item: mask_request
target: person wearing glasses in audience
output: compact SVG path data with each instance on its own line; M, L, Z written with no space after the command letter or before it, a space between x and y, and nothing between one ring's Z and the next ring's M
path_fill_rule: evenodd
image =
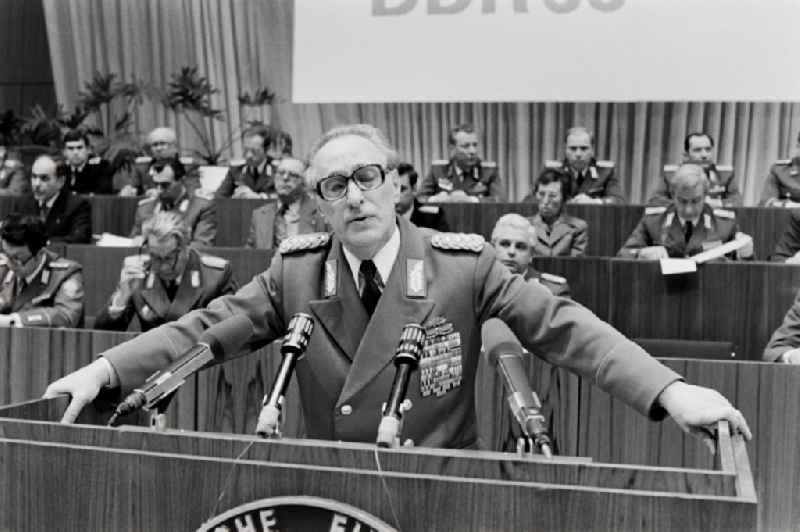
M119 196L137 196L145 194L153 196L158 195L158 190L153 181L153 168L162 166L169 161L178 161L183 165L185 173L184 184L190 192L201 187L199 177L199 168L201 161L188 156L180 156L177 141L177 135L174 129L167 127L157 127L148 134L146 144L147 154L135 158L133 169L131 173L118 172L114 179L114 189L120 189Z
M31 171L32 194L22 199L19 209L21 213L39 217L43 222L48 240L52 243L91 243L92 235L91 205L86 199L70 190L66 183L66 168L62 160L43 154L34 161Z
M176 319L193 309L203 307L217 297L235 292L237 287L230 263L222 258L201 253L189 245L189 232L178 213L160 211L144 222L142 229L144 242L138 255L124 257L119 283L106 306L96 318L94 329L125 331L134 317L138 317L141 329L145 331Z
M143 223L155 214L162 212L175 212L189 229L191 244L200 247L209 247L214 245L217 230L216 207L213 201L213 194L200 189L195 189L193 193L189 191L183 181L185 174L185 170L182 164L173 158L153 166L152 179L159 192L157 196L149 196L139 201L135 217L134 226L131 233L131 237L141 239Z
M38 216L15 214L7 215L0 225L0 326L31 327L59 327L74 328L82 326L84 314L84 294L82 268L78 263L61 257L46 248L47 238L43 223Z
M507 267L512 273L521 274L527 280L533 280L542 284L555 295L565 297L570 297L570 289L566 278L556 275L540 272L532 266L531 261L536 240L537 231L529 220L518 214L510 213L499 217L492 232L491 242L495 249L497 259Z
M539 176L536 183L533 197L538 206L538 213L528 219L535 229L535 239L532 252L534 256L584 256L588 243L588 225L583 219L569 215L563 212L565 201L565 192L570 186L570 177L561 170L547 168ZM527 202L532 199L526 198Z
M321 199L320 208L334 231L289 237L280 246L269 267L233 295L224 296L167 324L105 351L97 360L48 386L45 397L68 393L72 398L61 420L72 423L84 405L93 399L103 386L119 387L123 395L186 352L209 326L238 314L251 319L254 332L244 341L254 348L285 336L290 318L297 312L309 313L316 323L310 336L309 353L296 364L307 438L374 442L384 402L396 372L392 361L401 333L407 323L421 324L427 335L420 369L410 380L407 396L413 407L405 414L402 437L424 447L476 448L475 375L481 348L481 323L492 317L502 318L529 351L576 372L657 421L670 413L680 426L701 436L715 421L726 419L748 439L752 437L744 417L718 392L689 384L583 307L566 298L556 297L540 284L527 282L497 261L493 248L480 236L437 232L415 226L395 213L394 198L399 157L379 129L363 124L337 127L323 135L311 148L307 177ZM238 355L227 352L221 359Z
M304 176L305 164L297 159L290 157L281 159L274 174L274 180L278 201L268 203L252 211L249 234L245 246L249 248L264 249L276 248L287 238L294 235L328 231L328 226L318 207L317 199L308 193Z
M217 197L249 199L265 199L277 197L274 177L275 167L284 155L290 155L292 147L291 137L267 125L259 124L250 128L243 133L242 139L244 150L244 159L231 160L231 167L216 192Z

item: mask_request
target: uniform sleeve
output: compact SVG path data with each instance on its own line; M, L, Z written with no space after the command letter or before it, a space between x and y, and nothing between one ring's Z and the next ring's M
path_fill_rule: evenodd
M668 187L668 182L666 176L660 176L657 181L656 189L647 201L647 206L667 206L671 203L669 190Z
M124 308L111 313L110 308L115 301L117 290L115 290L108 302L97 317L93 326L94 329L103 330L126 331L135 313L133 298L129 298Z
M575 226L575 231L573 236L571 249L569 254L574 257L585 255L586 249L588 245L588 225L584 222Z
M638 250L644 247L653 245L653 244L643 218L637 225L622 247L617 254L618 257L631 258L636 258Z
M235 185L235 180L234 173L233 169L229 169L224 179L220 185L215 193L216 197L223 198L228 198L232 197L234 191Z
M622 204L627 203L623 194L621 185L616 175L616 169L613 167L606 181L604 203L617 204Z
M759 202L759 206L771 206L776 202L780 201L780 197L779 186L778 187L779 180L774 168L772 167L768 176L766 177Z
M780 262L784 262L800 250L800 216L793 210L790 216L789 225L776 245L773 253L770 257L770 261Z
M723 203L723 207L738 207L742 206L743 202L742 196L737 184L735 175L732 174L728 183L725 200L724 198Z
M800 347L800 291L797 292L794 302L784 317L782 324L774 331L764 351L762 356L765 361L775 361L785 352L795 348Z
M586 308L566 298L554 297L542 284L525 282L522 276L512 275L495 257L490 247L486 246L478 261L475 276L475 292L477 312L482 322L491 317L498 317L508 325L523 345L532 353L557 366L561 366L591 381L604 390L653 419L661 419L667 414L655 401L663 389L673 382L680 379L679 375L651 357L637 345L629 340Z
M268 271L258 275L234 294L214 299L206 308L194 310L175 321L151 330L129 341L101 353L112 365L117 373L124 393L139 385L151 375L179 357L198 341L201 334L211 326L236 314L246 315L254 324L254 333L249 343L252 350L264 345L284 334L286 323L281 313L282 305L281 279L283 266L282 256L276 253ZM236 354L225 354L226 360Z
M489 193L489 197L495 201L502 202L507 201L505 189L503 182L501 178L497 172L495 172L492 179L490 183Z
M28 310L18 312L24 326L42 326L75 328L79 326L83 317L84 299L84 293L82 272L78 270L67 277L59 286L54 296L53 305L48 307L35 307Z
M217 228L216 205L211 201L199 214L192 233L192 243L198 246L213 247L215 243Z

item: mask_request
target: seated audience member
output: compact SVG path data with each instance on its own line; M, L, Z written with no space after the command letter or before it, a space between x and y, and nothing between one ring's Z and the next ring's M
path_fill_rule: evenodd
M565 139L565 155L562 161L548 160L545 164L545 168L560 170L567 176L569 186L565 188L565 198L572 203L604 204L625 202L620 184L615 174L615 165L613 161L599 160L595 159L593 135L584 127L573 127L568 130Z
M10 151L4 146L0 144L0 196L12 196L19 197L28 195L31 191L30 180L26 174L24 166L18 154Z
M702 166L687 163L680 166L671 181L671 191L672 201L669 206L647 207L643 217L618 253L622 257L655 260L668 257L688 257L721 245L738 237L749 237L739 232L734 211L713 208L704 201L709 184ZM735 253L735 258L750 259L753 255L752 239L749 244Z
M763 206L793 208L800 208L800 132L797 138L794 156L790 159L777 160L771 167L769 174L766 178L759 203Z
M31 171L32 194L23 199L20 208L21 213L37 216L44 222L45 231L50 242L79 243L90 243L92 238L91 215L91 205L86 199L71 191L66 185L66 169L63 162L48 155L41 155L34 161Z
M248 248L267 249L277 248L282 241L291 236L317 232L328 232L328 226L318 207L317 199L307 191L305 181L305 164L297 159L289 157L280 160L274 175L276 192L278 198L276 202L270 202L252 211L249 235L245 244Z
M435 160L421 187L420 199L424 201L441 202L460 202L486 200L503 202L506 198L496 162L482 161L479 156L479 144L477 132L471 124L461 124L449 131L448 144L450 151L450 160Z
M776 245L773 253L770 257L770 260L776 262L784 262L788 264L800 264L800 211L791 209L790 214L789 224L787 228Z
M588 225L584 220L563 213L564 201L564 192L569 186L569 177L561 171L556 169L545 169L540 175L535 186L535 195L538 206L538 214L528 219L536 231L536 238L533 245L533 256L580 256L584 255L588 242Z
M82 326L84 309L84 292L81 265L61 257L46 248L47 238L42 221L37 216L10 214L4 219L0 228L0 326L68 327L73 328Z
M67 179L66 187L79 194L113 194L113 187L110 163L98 157L90 157L90 145L87 133L82 130L74 129L67 132L64 136L64 142L63 153L66 165Z
M287 134L283 134L268 125L260 124L250 128L243 133L244 160L232 161L230 170L216 192L217 197L228 197L249 199L266 198L276 198L276 193L274 179L275 166L283 155L283 150L287 149L291 150L291 139L286 139Z
M395 180L395 210L398 215L404 217L416 226L430 228L442 232L448 232L449 228L443 211L440 206L431 204L423 204L418 201L415 191L418 178L418 174L412 165L407 163L400 163L397 168L398 176Z
M501 216L494 227L491 240L496 252L497 259L507 267L512 273L521 274L526 280L539 282L550 290L553 295L569 297L569 286L565 278L555 275L539 272L530 264L532 256L532 246L536 238L536 230L529 221L520 215L512 213Z
M140 254L124 258L118 286L105 307L95 321L94 329L126 330L134 315L138 316L143 331L177 319L193 309L205 307L210 301L222 295L234 293L237 288L230 263L225 259L200 253L189 245L189 232L178 214L170 212L160 212L148 219L143 225L144 244Z
M148 134L146 148L148 154L136 158L133 171L129 179L120 183L115 183L115 188L120 188L120 196L134 196L146 194L155 196L159 193L152 179L153 169L173 160L178 161L183 165L185 172L184 183L191 192L200 187L199 176L199 170L200 162L191 157L180 157L177 142L177 136L174 129L166 127L157 127Z
M764 351L762 356L765 361L779 362L793 364L800 364L800 291L797 292L794 302L784 317L782 324L774 331Z
M134 226L131 233L131 237L141 237L143 222L160 212L175 212L183 221L189 229L191 235L190 239L192 244L198 246L213 246L217 230L216 209L212 194L200 189L190 193L183 181L185 173L184 167L179 161L169 160L153 167L153 181L160 191L158 196L150 196L140 200L136 212Z
M697 164L705 170L709 184L706 202L713 207L734 207L742 205L742 198L737 185L733 167L728 165L715 165L715 146L714 141L710 134L703 132L688 133L684 140L684 147L683 162ZM663 174L659 179L655 191L648 201L648 205L665 206L671 204L671 197L669 184L679 165L664 165Z

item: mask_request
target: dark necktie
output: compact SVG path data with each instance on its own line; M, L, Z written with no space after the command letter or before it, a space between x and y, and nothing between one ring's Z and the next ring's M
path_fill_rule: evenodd
M688 245L693 233L693 225L691 221L686 221L685 224L684 232L685 240L686 245L689 246Z
M381 290L378 283L376 266L372 260L365 260L361 262L359 270L364 279L363 289L361 295L361 300L370 317L372 316L376 307L381 294Z
M41 202L39 205L39 217L43 223L46 221L49 210L47 205L46 202Z
M176 280L172 280L165 283L165 288L168 298L170 302L174 301L179 286Z

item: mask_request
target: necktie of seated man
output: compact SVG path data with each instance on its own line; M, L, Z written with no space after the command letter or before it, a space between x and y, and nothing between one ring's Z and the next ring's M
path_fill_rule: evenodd
M376 306L381 295L381 289L377 278L378 273L375 265L372 260L363 260L360 265L359 270L364 279L363 288L361 295L361 300L370 317L373 315Z
M693 233L693 225L691 221L686 221L688 222L685 222L684 234L685 238L685 243L688 245Z
M46 202L42 202L40 203L39 204L39 217L43 223L44 222L45 222L47 218L48 212L49 210L47 205Z

